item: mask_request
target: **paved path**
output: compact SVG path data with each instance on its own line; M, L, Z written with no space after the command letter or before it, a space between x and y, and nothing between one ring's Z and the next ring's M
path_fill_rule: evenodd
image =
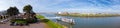
M37 23L35 24L31 24L28 26L11 26L8 24L0 24L0 28L49 28L49 26L47 24L43 23Z

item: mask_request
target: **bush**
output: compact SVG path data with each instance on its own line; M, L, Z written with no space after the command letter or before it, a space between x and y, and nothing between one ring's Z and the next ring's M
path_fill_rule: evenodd
M11 22L22 21L27 21L23 19L11 19L10 23Z
M33 23L37 22L37 19L27 19L25 20L29 23Z
M28 25L28 22L24 19L12 19L10 22L12 23L9 25L14 25L14 24L17 25ZM15 24L15 23L16 23L17 24Z
M50 20L46 19L41 20L44 22L48 22Z

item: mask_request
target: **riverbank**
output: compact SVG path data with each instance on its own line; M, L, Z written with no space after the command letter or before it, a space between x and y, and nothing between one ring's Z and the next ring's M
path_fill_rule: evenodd
M60 13L62 14L58 14L56 15L67 16L80 17L111 17L116 16L120 16L120 14L111 14L99 13L98 14L92 13Z
M119 16L117 17L89 17L91 18L87 17L78 17L66 16L60 16L58 17L65 18L70 18L74 19L76 24L75 25L71 25L67 23L63 22L59 21L61 22L57 22L58 23L68 27L69 28L118 28L120 25L118 24L120 24L119 20L120 22L120 17ZM51 14L47 13L48 14L44 13L46 14L40 14L51 20L55 22L57 21L56 20L57 18L52 19L51 17L55 17L59 15L53 14L49 13Z
M49 28L66 28L66 27L54 22L50 20L48 22L44 22L49 26L51 27ZM46 19L44 16L37 14L36 13L36 17L40 19L41 20Z

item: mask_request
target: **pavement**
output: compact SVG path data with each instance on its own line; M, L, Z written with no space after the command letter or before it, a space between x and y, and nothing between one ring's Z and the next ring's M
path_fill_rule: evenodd
M28 26L10 26L10 24L8 23L6 24L0 24L0 28L51 28L45 23L39 23L31 24Z

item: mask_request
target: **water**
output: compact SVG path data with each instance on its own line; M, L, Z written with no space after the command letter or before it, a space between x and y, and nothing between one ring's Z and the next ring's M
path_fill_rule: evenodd
M64 16L60 16L62 17L71 18L75 20L75 25L71 25L67 23L61 22L63 23L59 22L57 22L63 25L68 26L70 28L120 28L120 17L74 17ZM49 18L50 17L56 17L58 15L52 14L41 14L44 15L46 17L54 21L55 21L55 18Z

